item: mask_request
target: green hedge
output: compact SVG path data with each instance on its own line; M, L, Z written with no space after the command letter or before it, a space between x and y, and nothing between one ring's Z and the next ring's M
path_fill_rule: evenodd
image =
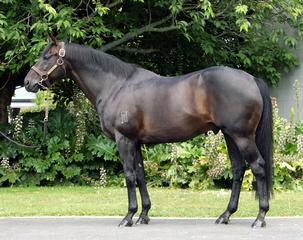
M10 125L5 128L6 133L16 140L25 144L38 146L32 150L19 147L6 140L0 140L0 184L4 186L11 185L51 185L60 184L111 185L124 185L124 180L121 162L114 142L102 135L97 115L86 99L79 92L75 101L56 108L50 112L48 128L49 132L45 137L43 131L43 112L31 113L23 113L15 118ZM189 141L181 143L163 144L152 146L141 146L145 161L146 176L148 184L155 186L164 186L187 187L199 189L205 189L230 186L232 179L230 162L222 133L214 134L210 131L208 134L199 136ZM274 103L274 139L275 189L297 189L303 187L303 122L295 123L279 117L277 105ZM243 184L244 189L252 190L253 174L247 169Z

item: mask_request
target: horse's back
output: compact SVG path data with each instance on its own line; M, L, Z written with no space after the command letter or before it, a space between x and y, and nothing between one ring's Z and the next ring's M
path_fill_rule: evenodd
M241 70L235 69L228 67L218 66L216 67L212 67L205 69L200 72L204 81L207 85L208 89L215 89L221 91L225 93L231 97L233 93L236 93L236 96L241 95L245 98L256 98L256 100L262 99L261 98L260 92L253 76L246 72Z

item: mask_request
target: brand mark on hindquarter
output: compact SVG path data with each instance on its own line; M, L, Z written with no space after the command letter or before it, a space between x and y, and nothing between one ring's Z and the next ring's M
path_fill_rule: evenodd
M128 112L127 111L124 111L120 112L121 125L122 124L124 124L128 122Z

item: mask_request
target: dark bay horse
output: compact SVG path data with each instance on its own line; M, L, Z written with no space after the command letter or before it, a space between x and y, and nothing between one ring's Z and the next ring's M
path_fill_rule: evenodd
M151 203L145 182L144 167L141 150L141 144L151 144L184 141L211 130L217 133L220 129L224 135L232 164L233 174L233 180L231 197L227 208L221 216L217 219L215 223L228 223L231 215L237 210L240 191L245 170L245 160L250 166L257 182L257 193L259 200L259 213L252 227L265 227L265 216L269 208L269 199L272 187L272 106L267 86L264 82L243 71L226 67L213 67L176 77L164 77L134 65L123 62L115 57L97 50L76 44L60 42L54 38L44 50L39 60L31 69L25 79L25 86L28 91L36 92L42 87L48 87L56 80L68 77L75 81L95 106L100 117L102 129L107 136L116 141L120 155L124 162L124 169L128 193L128 213L118 226L132 226L132 219L138 208L136 193L136 184L139 188L142 201L142 211L137 221L138 224L145 224L149 222L148 212L151 207Z

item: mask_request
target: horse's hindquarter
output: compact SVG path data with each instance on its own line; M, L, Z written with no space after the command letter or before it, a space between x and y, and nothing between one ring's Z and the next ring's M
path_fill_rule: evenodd
M220 128L227 131L237 132L241 134L254 134L262 114L263 102L261 94L253 76L243 71L225 67L213 67L203 72L202 76L205 82L205 86L207 90L207 96L213 121Z

